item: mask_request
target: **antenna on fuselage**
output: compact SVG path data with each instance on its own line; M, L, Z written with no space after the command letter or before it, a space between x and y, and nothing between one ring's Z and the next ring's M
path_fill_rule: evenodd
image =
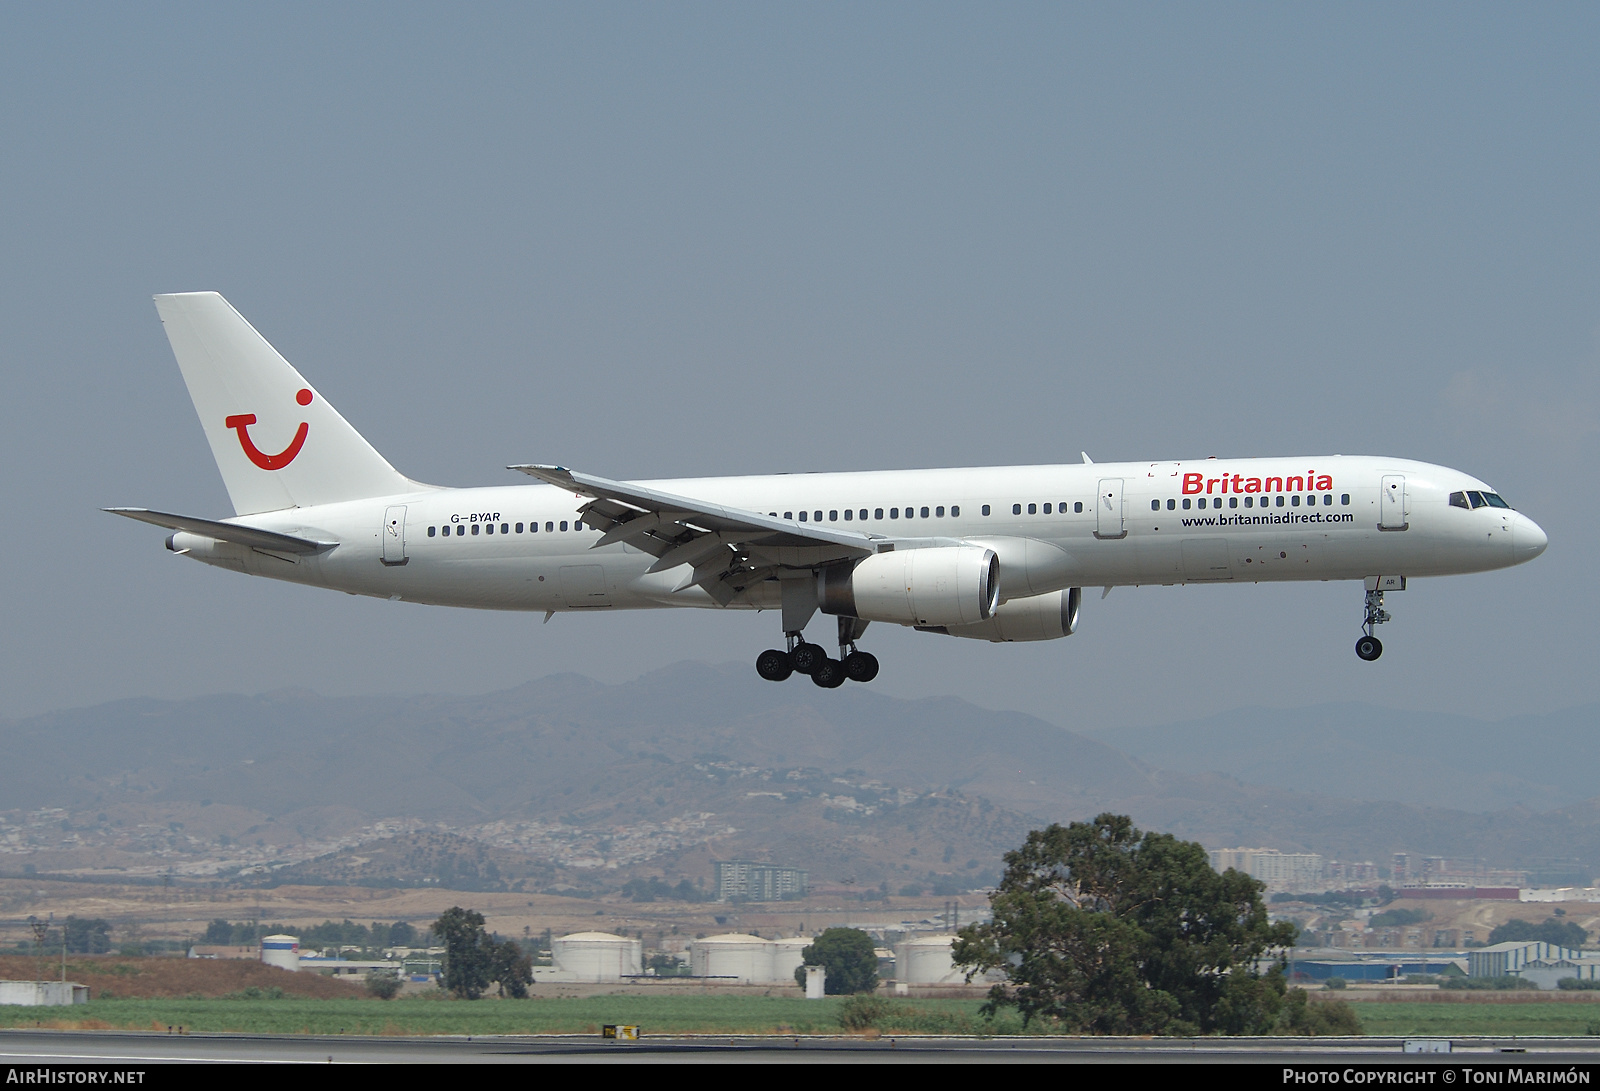
M1089 465L1093 465L1093 460L1087 454L1085 450L1080 452L1084 464Z

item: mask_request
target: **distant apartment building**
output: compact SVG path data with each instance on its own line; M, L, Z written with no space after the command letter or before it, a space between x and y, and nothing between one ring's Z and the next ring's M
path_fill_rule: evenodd
M1326 864L1323 875L1332 888L1374 887L1380 880L1378 865L1370 861L1357 862L1343 861L1331 861Z
M754 862L734 861L725 862L719 861L715 863L715 880L718 901L776 901L803 896L808 891L808 871L801 869Z
M1271 891L1293 892L1320 889L1325 885L1324 878L1323 856L1313 853L1284 853L1278 850L1263 848L1212 849L1209 854L1213 868L1220 872L1232 868L1265 883Z

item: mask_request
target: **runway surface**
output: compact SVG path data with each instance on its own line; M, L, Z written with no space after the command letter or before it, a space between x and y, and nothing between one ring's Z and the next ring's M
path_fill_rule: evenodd
M1391 1064L1400 1063L1543 1064L1594 1064L1600 1061L1600 1039L1457 1038L1451 1055L1404 1053L1399 1038L1174 1040L1055 1038L992 1038L692 1037L645 1038L636 1042L605 1041L594 1036L454 1037L261 1036L212 1034L178 1035L133 1032L0 1030L0 1065L108 1065L132 1067L181 1063L310 1063L415 1064L530 1063L898 1063L1072 1063L1113 1061L1134 1063Z

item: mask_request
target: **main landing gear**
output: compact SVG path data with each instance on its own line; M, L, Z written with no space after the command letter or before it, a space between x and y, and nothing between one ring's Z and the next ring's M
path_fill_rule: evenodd
M1384 587L1403 590L1405 585L1403 578L1380 578L1368 578L1366 589L1362 637L1356 642L1355 650L1359 659L1369 662L1376 661L1382 654L1383 644L1374 634L1375 627L1392 619L1384 606Z
M837 660L829 657L825 648L820 645L806 642L801 632L786 633L788 650L769 649L759 655L756 662L757 673L765 680L782 681L797 673L809 675L815 684L823 688L838 688L847 680L865 683L875 678L879 671L879 661L872 654L858 650L855 643L865 630L867 622L852 618L840 617L838 621L840 655Z

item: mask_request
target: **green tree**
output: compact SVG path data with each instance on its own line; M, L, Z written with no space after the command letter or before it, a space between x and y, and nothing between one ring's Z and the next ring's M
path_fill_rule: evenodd
M828 995L845 995L872 992L878 985L876 950L870 936L859 929L835 927L826 929L802 951L802 964L794 973L798 985L805 986L805 966L822 966L826 971L825 990Z
M525 953L520 945L513 941L508 940L503 942L490 944L490 978L498 984L500 996L522 999L527 997L533 978L531 957Z
M1541 941L1578 950L1587 942L1588 932L1575 922L1560 920L1553 916L1537 924L1522 920L1513 919L1498 926L1489 933L1489 945L1507 941Z
M432 929L440 938L445 948L443 986L462 999L476 999L482 996L491 980L491 943L485 930L485 918L479 913L459 907L451 907L433 924Z
M100 954L109 952L111 947L109 922L103 919L86 919L68 916L65 922L65 939L68 950L73 953Z
M1281 971L1259 974L1255 965L1269 950L1293 945L1296 930L1289 923L1271 924L1261 898L1262 884L1232 869L1218 875L1201 845L1158 833L1142 833L1124 816L1104 814L1092 821L1031 832L1022 848L1006 854L1006 872L991 899L993 920L963 929L952 952L956 962L976 972L1003 970L1009 982L990 991L989 1012L1004 1004L1019 1008L1026 1022L1046 1018L1072 1033L1269 1033L1282 1028L1286 1001Z

